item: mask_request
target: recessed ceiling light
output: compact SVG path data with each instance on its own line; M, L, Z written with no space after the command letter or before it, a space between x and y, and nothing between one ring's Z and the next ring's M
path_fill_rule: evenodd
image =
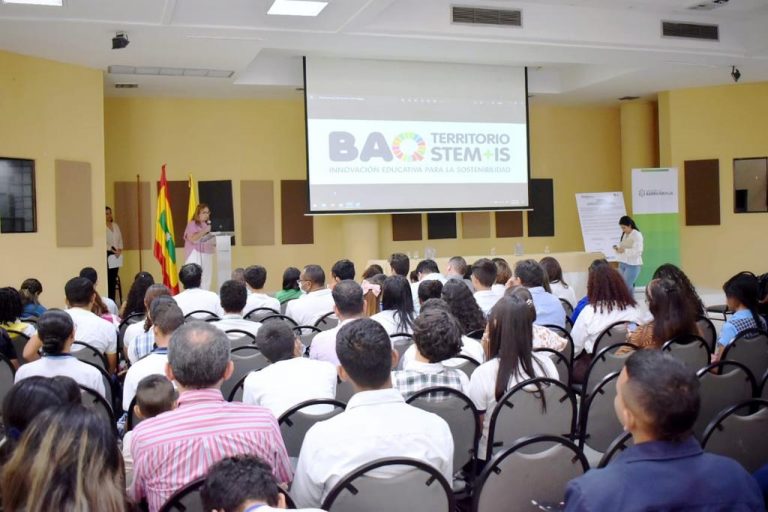
M324 1L296 0L275 0L268 11L269 15L305 16L318 16L323 9L327 6L328 2Z
M63 7L63 0L1 0L5 4L24 4L28 5L49 6Z

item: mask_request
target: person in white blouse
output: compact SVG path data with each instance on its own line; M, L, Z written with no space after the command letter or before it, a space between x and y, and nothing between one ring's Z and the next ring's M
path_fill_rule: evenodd
M503 297L494 307L491 312L487 337L483 340L487 347L488 361L480 366L473 372L470 382L470 391L469 396L482 415L482 433L478 448L478 459L487 460L493 454L487 453L490 418L498 401L509 389L522 382L537 377L558 378L557 368L548 356L533 352L533 323L536 313L532 299L525 299L525 294L510 294Z
M402 394L393 388L390 370L397 358L386 332L381 325L370 319L363 318L345 325L339 332L337 338L337 351L341 365L339 373L341 379L351 383L354 393L344 412L312 426L305 435L290 493L298 506L315 507L320 505L334 486L347 474L364 464L385 457L405 457L417 459L437 469L448 481L452 482L454 442L448 424L439 416L406 404ZM369 475L376 478L389 478L401 475L407 468L391 466L372 471Z
M113 219L112 209L108 205L106 208L106 235L107 257L108 279L108 298L114 302L116 294L116 287L119 270L123 263L122 251L124 246L121 231L117 223Z
M382 311L370 317L370 318L383 326L388 335L399 333L412 333L413 327L413 321L415 317L413 298L410 285L405 277L394 275L386 278L382 287Z
M560 299L566 300L570 304L572 308L576 306L577 302L575 291L573 287L569 285L564 279L562 269L558 261L552 257L544 257L539 262L544 269L548 276L551 293Z
M597 259L589 268L587 291L588 304L583 308L576 321L571 332L571 336L574 342L574 356L578 356L584 349L589 355L593 353L594 344L601 333L613 323L624 321L638 323L642 323L643 313L636 306L636 302L619 273L609 265Z
M619 271L631 293L634 293L634 284L641 271L643 263L642 254L644 249L643 242L643 236L632 218L625 215L620 218L619 223L622 233L619 244L613 246L619 263Z

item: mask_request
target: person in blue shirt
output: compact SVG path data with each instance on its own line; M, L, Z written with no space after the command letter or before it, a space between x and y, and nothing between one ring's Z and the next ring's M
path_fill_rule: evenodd
M19 290L23 307L21 319L40 317L47 309L39 303L39 297L43 290L42 284L36 278L27 278L22 284Z
M724 323L717 345L715 358L719 358L725 347L731 343L741 333L749 329L766 329L766 321L758 314L758 281L756 276L750 272L742 272L730 278L723 286L726 297L726 302L729 310L735 313Z
M704 452L691 431L700 409L699 382L694 372L668 353L656 350L641 350L629 357L617 381L617 392L614 404L617 417L627 431L631 432L634 443L605 468L592 470L568 483L565 499L565 512L676 510L703 511L765 511L762 495L755 479L737 462L729 458Z
M544 269L537 261L530 259L526 259L517 262L514 269L514 276L511 280L511 285L522 285L530 291L536 312L536 325L554 325L565 329L566 314L562 304L558 298L547 290L549 282Z

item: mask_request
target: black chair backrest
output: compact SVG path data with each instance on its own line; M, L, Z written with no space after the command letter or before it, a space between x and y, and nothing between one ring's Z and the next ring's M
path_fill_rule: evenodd
M240 329L229 329L224 332L228 335L231 345L231 349L239 347L248 345L255 344L255 336L250 332Z
M262 324L269 321L284 321L290 324L290 327L295 327L299 325L295 320L288 316L283 314L273 314L265 317L261 319Z
M200 491L205 481L205 477L201 477L185 485L181 488L175 491L161 507L158 512L204 512Z
M572 304L567 300L563 298L560 298L560 301L566 313L566 317L571 317L574 311L574 308Z
M662 347L662 351L670 352L675 357L687 364L691 369L695 371L710 364L711 357L711 353L708 342L703 338L697 335L691 334L686 334L674 338L664 343Z
M91 344L83 341L73 341L71 354L82 361L98 365L106 370L108 368L108 364L106 356Z
M740 362L749 368L755 378L760 378L764 372L768 370L768 332L760 329L749 329L740 332L734 340L730 344L725 347L721 357L722 360L730 360Z
M250 371L249 373L241 377L234 385L229 392L227 396L224 397L227 401L232 402L242 402L244 389L244 383L247 378L250 374ZM254 371L260 371L259 369Z
M15 375L15 369L9 359L4 355L0 353L0 404L2 404L7 394L14 385Z
M583 453L573 442L558 436L541 435L522 439L509 448L495 455L485 467L477 480L474 494L472 511L478 512L516 511L531 510L561 510L560 505L563 500L566 486L569 481L583 474L589 469L589 465ZM554 505L555 508L545 508Z
M309 349L315 336L322 331L319 327L304 325L291 328L297 337L298 336L305 350L305 354L308 356Z
M436 386L422 389L410 396L405 402L428 412L436 414L445 420L450 428L454 442L454 472L458 471L467 464L471 462L477 453L477 445L480 435L479 424L479 413L471 399L457 389L444 386Z
M126 421L126 432L131 430L143 420L134 414L134 409L136 405L136 396L134 396L131 401L128 411L125 411L127 416Z
M337 326L339 321L335 318L335 314L332 310L331 312L325 314L318 319L313 325L323 331L331 329Z
M633 440L631 432L624 432L612 441L608 448L603 455L598 464L597 468L602 468L610 464L618 455L629 447L633 445Z
M768 401L760 399L751 399L732 406L722 411L706 428L702 442L702 447L707 451L732 458L741 464L751 474L764 466L768 460L768 445L765 441L765 435L768 430Z
M254 309L253 309L244 314L244 318L250 320L257 321L261 321L264 317L273 315L277 315L281 314L281 312L268 307L259 307Z
M478 329L471 331L465 335L473 339L480 340L481 340L484 333L484 329Z
M84 363L98 370L102 377L102 381L106 394L105 399L110 405L113 410L120 410L122 407L122 390L120 386L104 368L97 364L86 360L80 360Z
M333 487L323 502L321 509L331 512L378 512L398 510L423 510L433 512L454 512L455 502L451 485L439 471L430 465L418 460L407 458L384 458L365 464L346 475ZM377 478L366 475L380 468L399 466L407 468L402 474L387 478Z
M462 362L459 364L453 364L449 365L450 368L457 369L465 373L470 379L472 374L480 365L476 360L471 357L462 354L458 354L450 359L451 362L455 363Z
M636 350L639 348L631 343L625 342L623 343L618 343L605 347L593 357L586 374L581 394L585 397L590 394L597 385L610 373L620 371L623 367L626 360L632 352L617 356L614 352L623 347L631 348Z
M128 317L123 318L119 325L118 330L123 333L128 326L132 324L145 321L146 316L145 313L135 312L127 316Z
M207 321L220 320L219 316L215 313L207 310L196 310L184 315L185 319L190 320L200 320Z
M539 348L534 350L535 352L547 354L552 360L558 371L559 380L568 387L571 383L571 369L566 356L562 353L549 348Z
M403 357L406 351L413 343L413 338L412 334L403 332L398 332L390 335L390 339L392 343L393 348L397 351L399 359L397 369L403 369Z
M305 436L307 432L315 423L329 419L344 411L347 404L334 399L312 399L300 403L292 407L283 413L278 420L278 422L287 452L290 457L298 457ZM307 413L307 408L325 406L330 406L330 410L316 414Z
M27 362L23 356L23 351L30 337L20 331L15 330L11 329L5 329L10 338L17 356L19 363L23 364Z
M354 389L352 385L349 381L344 381L338 380L336 390L336 400L341 401L339 402L347 403L355 393Z
M614 406L614 399L616 395L616 382L621 372L616 371L606 376L602 380L586 398L582 400L579 433L581 447L588 446L596 451L604 453L608 448L613 440L623 431L623 427L616 416Z
M100 393L88 387L79 384L81 391L81 397L82 405L91 409L93 409L109 422L114 432L117 433L117 427L114 412L111 406Z
M708 343L711 353L714 353L716 349L717 335L716 329L712 321L707 316L700 315L697 319L697 325L702 336Z
M763 376L760 384L759 391L756 395L763 399L768 399L768 369Z
M699 439L703 439L704 431L709 424L722 410L755 396L756 390L756 382L750 370L743 364L733 361L721 361L706 366L696 372L700 383L700 410L694 426L694 432Z
M574 354L574 343L570 332L566 329L556 325L547 324L542 326L549 329L566 340L566 348L562 352L567 359L569 367L572 367Z
M230 397L235 397L236 387L250 372L259 370L269 365L269 362L259 349L254 345L246 345L235 348L231 350L231 359L234 365L234 371L231 377L222 384L221 391L226 400Z
M631 322L627 321L619 321L610 325L599 334L593 346L592 353L597 354L605 346L627 341L627 328Z

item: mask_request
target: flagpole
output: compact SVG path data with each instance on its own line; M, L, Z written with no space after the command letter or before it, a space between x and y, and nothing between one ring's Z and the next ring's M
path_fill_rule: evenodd
M143 272L142 249L142 238L141 215L141 192L140 175L138 174L136 175L137 191L136 195L137 207L137 215L138 237L139 270Z

